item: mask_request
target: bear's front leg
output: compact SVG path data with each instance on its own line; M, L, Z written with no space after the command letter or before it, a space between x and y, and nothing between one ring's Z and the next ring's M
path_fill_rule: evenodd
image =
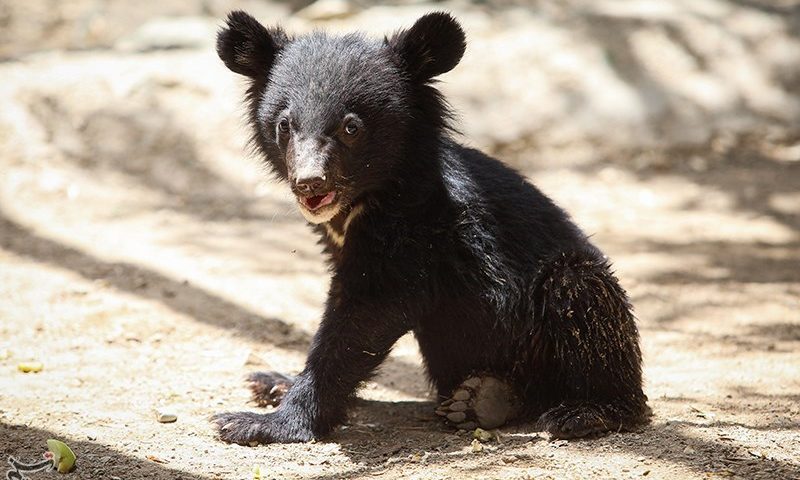
M304 371L300 373L275 412L266 414L247 412L221 413L212 418L223 441L240 444L305 442L325 435L344 420L347 409L359 384L369 378L388 354L396 341L410 329L403 316L389 312L386 306L359 303L359 308L341 307L333 308L329 300L327 310L312 343Z

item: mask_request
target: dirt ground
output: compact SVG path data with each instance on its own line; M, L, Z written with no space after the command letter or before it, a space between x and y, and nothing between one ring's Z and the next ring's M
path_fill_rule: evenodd
M693 146L621 149L578 140L552 149L526 140L492 145L492 152L517 167L565 208L610 256L637 309L644 353L646 388L655 417L642 431L580 441L554 441L529 426L502 428L495 439L473 448L471 433L451 431L439 423L413 338L403 337L375 380L364 387L349 421L328 439L307 444L242 447L216 441L207 417L217 412L250 409L244 376L259 369L298 373L320 315L329 278L318 247L285 188L269 180L255 160L244 153L247 132L239 120L241 86L218 63L209 47L199 46L148 51L82 49L29 53L0 64L0 365L0 475L9 456L28 462L41 458L48 437L66 441L78 455L78 468L64 479L252 479L254 465L269 479L443 478L530 479L685 478L800 479L800 131L791 125L767 125L734 135L716 132L710 140ZM178 413L177 423L158 424L152 410L164 406ZM17 364L30 360L44 363L41 373L19 373ZM28 478L57 478L57 473L31 473Z

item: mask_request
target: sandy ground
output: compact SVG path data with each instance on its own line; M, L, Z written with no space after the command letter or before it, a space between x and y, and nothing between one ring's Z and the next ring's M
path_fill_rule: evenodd
M504 478L695 478L788 479L800 476L800 131L767 127L736 136L719 135L697 147L623 151L577 143L554 150L516 144L495 150L566 208L611 256L640 318L647 390L654 413L652 424L637 432L584 441L554 441L529 426L499 429L497 438L474 449L470 433L449 431L438 422L413 337L402 338L376 379L365 386L349 421L329 438L312 444L241 447L217 442L207 419L212 413L250 408L243 378L255 370L299 371L320 314L329 279L318 247L284 188L269 181L255 161L243 154L246 133L238 120L240 87L205 48L140 53L76 52L35 54L0 66L0 328L0 475L9 455L26 462L40 458L48 438L64 439L78 455L78 468L64 479L251 479L253 466L262 465L263 478ZM178 413L177 423L158 424L152 409L163 405ZM20 373L16 364L33 360L45 364L41 373ZM56 478L56 473L35 473L28 478Z

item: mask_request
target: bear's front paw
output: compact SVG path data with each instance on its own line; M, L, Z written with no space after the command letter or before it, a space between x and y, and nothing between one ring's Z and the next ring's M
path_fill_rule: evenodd
M273 426L274 422L272 414L260 414L249 412L231 412L214 415L211 419L217 430L220 439L226 442L244 445L254 446L260 443L268 443L276 441L273 434Z
M263 414L248 412L233 412L214 415L211 420L215 425L220 439L226 442L252 446L265 443L281 443L306 442L313 439L314 435L307 423L302 421L303 415L279 415L288 411Z

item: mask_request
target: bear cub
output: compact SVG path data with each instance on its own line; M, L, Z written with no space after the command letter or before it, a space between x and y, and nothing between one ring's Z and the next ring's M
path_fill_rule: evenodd
M324 313L302 373L294 377L274 372L256 373L249 378L256 403L279 406L272 413L223 413L212 417L222 440L242 444L307 441L327 435L343 421L359 385L373 375L399 338L411 330L418 341L427 372L441 400L435 413L458 428L494 428L512 422L537 421L538 427L559 438L581 437L631 428L648 420L649 412L643 392L638 332L630 305L605 256L557 205L510 167L454 140L450 111L433 79L457 66L466 48L463 29L451 15L438 12L422 16L409 28L377 41L360 34L337 36L319 32L293 37L278 27L266 28L245 12L231 12L217 39L217 53L229 69L248 78L246 100L255 148L296 197L299 210L319 234L333 273Z

